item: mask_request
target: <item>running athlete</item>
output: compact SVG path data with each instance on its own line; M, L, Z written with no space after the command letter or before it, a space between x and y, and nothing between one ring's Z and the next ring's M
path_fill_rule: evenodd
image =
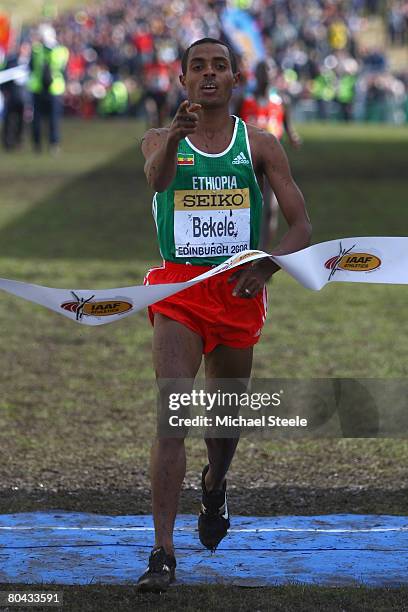
M286 157L277 139L266 131L246 125L243 121L229 113L229 100L239 77L234 53L223 43L209 37L195 42L184 53L180 80L188 99L180 105L169 128L148 130L142 143L147 181L155 191L153 206L163 266L148 272L145 284L172 283L190 279L244 249L256 249L258 245L262 213L262 194L260 188L264 175L272 185L289 228L273 253L278 255L300 250L309 244L311 230L302 195L292 178ZM234 273L227 271L157 303L148 309L154 327L153 360L162 403L168 402L170 393L191 390L204 353L207 390L216 390L217 379L223 379L237 385L249 379L252 365L253 346L258 342L266 314L265 282L280 268L269 258L265 258ZM158 437L153 444L151 458L151 481L155 542L146 572L139 578L138 589L149 591L163 591L175 578L176 561L174 552L173 533L180 492L185 473L186 461L183 437ZM202 503L198 521L199 539L205 547L213 551L225 535L230 525L226 494L226 476L238 442L237 438L206 437L208 463L202 471Z
M237 113L245 122L266 130L275 136L278 140L282 139L285 132L292 147L299 148L302 142L291 121L289 100L273 86L274 74L272 66L266 61L260 61L255 68L255 75L256 85L254 91L243 96L237 103ZM277 232L278 222L278 212L279 206L276 198L268 182L266 182L263 189L264 205L264 212L260 242L260 249L269 250L271 241Z

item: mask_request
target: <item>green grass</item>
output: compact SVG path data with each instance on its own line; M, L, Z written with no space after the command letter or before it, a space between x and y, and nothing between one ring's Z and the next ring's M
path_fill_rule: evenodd
M152 331L144 312L117 323L99 328L80 327L58 315L7 294L0 293L0 333L4 350L0 375L0 512L8 512L50 507L125 514L149 512L148 469L149 441L153 434L155 391L150 353ZM145 270L159 261L151 210L151 193L145 183L139 145L143 125L126 119L122 121L64 122L63 152L57 159L45 154L34 156L28 147L14 155L0 153L0 276L57 287L100 288L141 284ZM269 313L263 336L255 351L254 377L313 377L407 378L406 326L406 287L334 283L320 292L309 292L280 272L269 287ZM345 512L406 513L408 448L404 440L260 440L242 439L231 470L231 501L262 499L255 507L265 514ZM305 194L314 229L313 242L345 236L406 234L407 221L405 165L408 129L375 126L309 125L300 127L305 143L301 152L290 152L293 174ZM374 591L341 590L338 603L333 592L299 588L285 590L281 609L295 609L296 602L308 597L303 609L373 609ZM204 461L203 445L197 440L188 440L188 471L180 510L196 511L198 473ZM270 595L253 591L249 598L259 610ZM382 589L377 609L386 609L393 596ZM199 590L182 591L187 603L194 600ZM248 474L248 465L256 465L258 477ZM271 590L270 597L279 602L280 592ZM107 593L120 598L113 586ZM250 500L242 506L253 512Z
M16 155L2 155L0 173L2 188L0 207L0 259L2 276L58 287L110 287L141 283L145 270L159 261L150 208L151 195L143 176L143 164L138 145L144 127L132 121L65 122L64 151L60 157L35 156L27 149ZM55 462L54 452L70 427L71 436L65 446L66 454L87 462L90 451L98 456L109 441L110 455L133 465L136 457L146 462L153 422L150 417L154 395L150 356L151 328L142 312L117 324L99 328L80 327L44 309L2 293L0 331L8 353L1 374L2 397L0 418L8 424L1 435L5 440L13 430L13 446L30 445L34 475L38 473L38 463ZM407 373L405 336L399 332L405 327L405 287L333 284L319 292L309 292L280 272L269 287L269 314L262 338L255 351L254 377L333 377L404 378ZM407 212L404 203L401 163L408 138L408 131L400 128L335 126L303 126L304 149L290 155L295 176L305 193L315 232L314 241L350 235L396 235L406 226ZM82 443L77 421L91 413L87 428L95 433L92 448ZM17 432L26 418L41 433L34 442ZM115 417L118 409L126 420L135 422L135 428L124 445L123 426ZM193 454L191 469L196 470L203 459L201 453ZM366 193L364 199L354 199L350 194L360 189ZM378 191L389 186L386 199L378 198ZM52 413L52 427L44 433L44 424ZM27 471L26 457L16 464ZM147 397L140 394L141 386L150 390ZM100 422L105 422L105 435L100 434ZM239 470L241 462L238 454L234 469Z

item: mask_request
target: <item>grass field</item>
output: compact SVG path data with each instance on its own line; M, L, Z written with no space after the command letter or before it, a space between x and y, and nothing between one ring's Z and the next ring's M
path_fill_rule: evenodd
M155 390L150 356L151 328L143 312L115 324L96 328L80 327L56 314L4 293L0 295L0 332L3 346L0 405L0 513L56 508L119 514L137 514L150 512L148 476L149 441L154 431ZM144 126L133 121L65 122L63 152L59 157L34 156L28 147L14 155L0 154L0 276L57 287L102 288L140 284L146 269L159 261L150 209L151 194L144 181L139 142ZM327 377L406 378L406 287L333 284L316 293L305 290L280 272L270 287L269 313L262 339L255 351L254 377ZM276 440L265 441L242 439L231 470L231 507L250 514L305 514L354 512L407 514L408 447L404 439ZM313 242L346 236L407 234L406 179L407 128L375 126L306 125L300 129L305 142L302 151L290 154L293 173L306 198L314 229ZM290 588L246 591L245 601L237 588L220 595L221 590L177 589L160 599L162 609L172 609L182 601L196 609L211 597L214 609L359 610L401 609L408 600L406 591ZM73 609L133 609L137 604L155 610L157 599L137 596L133 589L97 588L105 604L91 588L66 590ZM205 457L202 443L189 439L187 472L180 511L197 513L199 476ZM247 466L256 466L256 478Z

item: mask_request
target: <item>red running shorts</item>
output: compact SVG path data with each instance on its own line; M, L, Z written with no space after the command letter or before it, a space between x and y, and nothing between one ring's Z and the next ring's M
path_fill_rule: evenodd
M203 343L203 354L209 353L219 344L235 348L248 348L258 343L267 312L267 298L266 287L256 296L252 298L244 298L232 295L235 283L227 283L229 276L234 273L234 269L219 274L158 302L147 308L150 320L153 326L155 313L160 313L184 325L202 337ZM209 270L212 266L200 266L188 264L181 264L164 261L162 267L150 269L145 276L144 285L150 285L183 282L199 275Z

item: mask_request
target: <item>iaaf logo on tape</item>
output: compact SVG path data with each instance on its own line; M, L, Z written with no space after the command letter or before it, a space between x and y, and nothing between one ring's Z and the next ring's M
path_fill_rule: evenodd
M230 261L219 268L219 271L225 271L239 263L249 258L253 255L261 252L262 251L254 250L250 250L232 257Z
M329 281L338 269L349 271L363 272L375 270L381 266L381 259L377 256L371 253L361 252L354 252L353 249L357 246L355 245L346 250L342 248L342 244L340 242L340 248L339 255L332 257L325 262L325 267L331 270L329 277Z
M111 316L124 313L132 309L133 305L129 302L122 300L92 300L95 296L93 295L86 299L78 296L72 291L71 292L76 301L68 301L61 304L61 308L76 314L76 320L81 320L83 316L93 316L100 317Z

